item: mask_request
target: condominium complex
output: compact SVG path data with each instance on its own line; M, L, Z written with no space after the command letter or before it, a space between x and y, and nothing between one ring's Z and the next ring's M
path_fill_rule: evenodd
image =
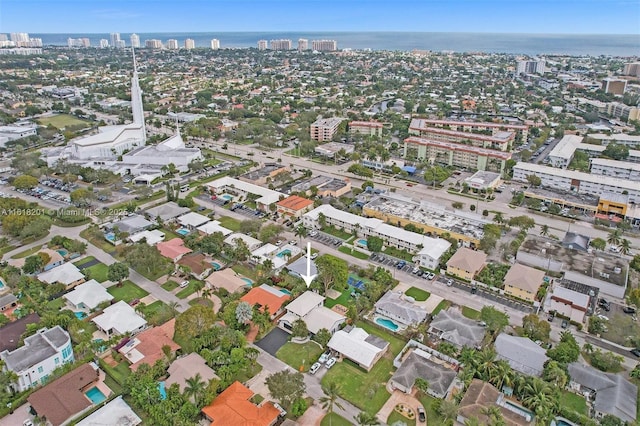
M633 106L629 106L622 103L616 102L612 102L607 104L607 108L606 113L611 116L615 118L628 122L636 120L640 120L640 108Z
M334 40L313 40L312 43L312 50L321 52L324 51L336 51L337 49L337 42Z
M120 33L111 33L110 36L110 46L113 47L117 47L118 43L121 39L120 37Z
M640 181L640 164L631 162L611 160L612 159L599 158L591 159L591 166L590 173L597 175L610 176L621 179L624 179L637 182Z
M602 84L601 89L606 93L610 93L616 95L623 95L627 88L627 80L623 79L610 78L606 78L602 80Z
M522 140L526 140L528 136L529 125L525 125L504 123L486 122L459 121L453 120L422 119L413 119L410 124L410 134L412 127L414 131L418 131L428 127L435 127L464 132L481 133L485 134L489 130L493 136L498 132L507 131L515 132Z
M109 46L109 41L106 39L101 39L100 42L100 48L108 48Z
M145 40L145 46L146 48L159 49L163 48L163 44L161 40L155 39L148 39L150 40Z
M634 62L632 63L628 63L624 65L623 75L630 76L640 77L640 62Z
M582 142L583 138L582 136L572 135L565 135L556 145L551 151L548 156L550 166L566 169L572 160L576 150Z
M619 144L626 145L630 147L634 147L635 146L640 147L640 135L631 135L623 133L615 133L611 134L588 134L585 138L595 140L603 146L605 146L613 142Z
M474 133L467 131L451 130L444 127L430 127L428 121L423 119L412 119L409 128L409 134L420 136L430 140L439 141L468 144L477 147L502 151L509 151L515 139L515 132L497 129L491 129L492 135Z
M375 121L353 121L349 123L349 132L352 134L361 134L369 136L376 136L381 137L383 129L383 124Z
M541 179L541 186L550 188L562 191L599 196L610 193L628 195L628 201L631 203L640 203L640 185L635 181L607 176L567 170L535 164L520 162L513 167L513 179L517 181L527 182L527 176L534 175Z
M422 160L427 159L435 163L437 163L466 168L471 170L490 171L504 173L506 161L511 158L511 153L503 151L488 149L465 144L439 141L430 139L412 136L404 140L404 158Z
M131 47L135 48L139 48L140 46L140 39L138 35L134 33L132 35L131 33L130 39Z
M278 40L271 40L270 43L270 49L273 50L291 50L292 48L292 41L288 39L280 39Z
M69 48L80 47L87 48L91 46L90 39L88 38L68 38L67 41L67 45Z
M341 118L337 118L333 118L325 119L319 119L312 123L310 127L310 133L311 139L321 142L330 141L334 135L337 131L339 126L343 120Z
M258 50L266 50L268 45L268 44L267 40L260 40L257 42L257 46Z
M220 49L220 41L217 39L212 39L210 43L210 45L211 49L216 50Z
M545 74L545 60L517 60L517 66L516 71L517 75L524 74Z
M179 47L178 40L174 39L170 39L166 41L165 47L170 50L175 50L179 49Z
M185 49L190 50L195 48L195 40L190 38L187 38L184 43L184 47Z
M298 40L298 51L304 51L309 49L309 43L307 39L302 39L302 38Z

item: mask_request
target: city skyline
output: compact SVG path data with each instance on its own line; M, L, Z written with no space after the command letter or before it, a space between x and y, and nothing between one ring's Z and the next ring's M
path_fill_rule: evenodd
M553 34L640 34L640 3L627 0L542 0L523 2L500 0L475 1L471 0L431 0L427 1L401 0L390 2L379 0L355 0L347 3L334 0L299 2L288 0L261 2L250 0L225 0L206 2L199 0L184 0L176 8L176 3L165 0L154 1L152 5L146 0L131 1L113 0L107 6L75 0L48 1L44 0L5 0L0 6L0 26L3 32L62 33L200 32L271 31L355 31L460 32Z

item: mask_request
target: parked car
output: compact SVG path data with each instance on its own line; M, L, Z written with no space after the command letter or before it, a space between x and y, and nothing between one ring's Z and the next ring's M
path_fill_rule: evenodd
M316 230L312 230L309 234L310 237L314 237L319 234L318 233Z
M426 415L425 411L423 407L418 407L417 412L418 410L418 421L421 423L425 423L426 421Z
M310 258L312 259L310 260L313 260L317 258L319 254L316 252L317 253L313 253Z
M640 359L640 349L636 348L637 349L632 349L630 352L637 357L639 357Z
M565 318L564 320L562 320L561 326L564 330L565 329L569 327L569 323Z
M453 281L452 279L448 279L446 282L446 285L450 287L451 286L453 285Z
M332 367L337 361L335 357L331 357L326 363L326 368L328 369Z
M330 351L325 351L320 357L318 360L318 362L322 364L326 362L330 357L331 354Z
M623 312L629 314L634 314L636 313L636 309L632 307L628 306L624 306L626 307L623 307Z
M188 286L189 285L189 281L187 280L183 281L182 281L179 286L180 288L184 288Z
M275 245L278 246L282 245L282 241L281 240L277 240L279 241L276 241Z
M476 294L478 289L476 286L473 286L470 291L471 294Z
M311 367L309 371L309 374L314 374L321 368L321 364L319 362L315 362Z
M428 274L428 280L433 280L435 278L435 274L431 272L429 273Z

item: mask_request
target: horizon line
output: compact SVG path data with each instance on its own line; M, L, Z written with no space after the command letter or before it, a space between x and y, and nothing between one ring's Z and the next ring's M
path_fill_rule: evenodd
M216 33L220 34L231 33L335 33L412 33L435 34L493 34L516 35L581 35L610 36L635 36L640 37L640 33L583 33L579 32L573 33L553 32L555 33L531 32L506 32L484 31L427 31L405 30L288 30L284 31L276 30L227 31L216 31L212 30L204 31L168 31L146 31L142 32L130 31L88 32L77 31L55 32L21 31L5 31L0 33L9 33L24 32L36 34L51 35L78 34L89 34L96 35L116 33L133 34L158 34L169 33L173 34L177 33L182 34L205 34Z

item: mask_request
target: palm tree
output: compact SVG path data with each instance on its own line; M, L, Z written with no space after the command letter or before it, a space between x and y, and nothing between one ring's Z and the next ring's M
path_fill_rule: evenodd
M458 410L458 406L454 402L447 400L440 400L436 410L438 414L446 420L454 421L457 417Z
M504 217L502 213L500 212L496 212L494 217L493 220L495 222L499 224L502 224L504 221Z
M500 360L495 363L493 370L490 375L490 383L494 384L499 390L502 389L503 385L512 386L513 382L513 371L507 361L503 360Z
M628 239L624 238L620 240L620 253L624 255L628 255L630 253L631 249L631 243Z
M327 385L322 387L322 389L325 395L319 399L323 409L328 410L328 414L333 414L334 406L344 410L344 407L338 402L338 398L339 386L336 382L330 381ZM332 425L332 417L330 417L330 426Z
M303 225L299 225L294 229L295 236L299 237L299 239L300 241L307 236L307 229Z
M585 342L583 346L583 351L587 352L589 354L594 351L593 345L587 342Z
M541 229L540 235L543 236L548 236L549 234L549 228L546 224L542 226Z
M478 353L477 365L477 369L481 378L484 380L488 380L491 376L495 364L494 361L496 356L496 352L492 348L487 347Z
M192 286L196 292L197 296L200 297L201 293L201 292L204 288L205 285L204 282L200 281L195 281L192 285Z
M567 384L568 379L567 374L564 369L560 366L558 362L552 360L548 362L548 363L543 373L543 377L545 381L555 384L557 387L562 388Z
M499 407L495 405L490 406L482 408L481 413L489 418L490 424L492 426L503 426L506 424L503 417L502 413Z
M527 407L533 410L535 414L542 422L552 415L553 411L557 408L558 402L558 395L550 385L542 380L535 377L532 382L525 386L525 390L526 396L523 400L523 404Z
M200 399L204 396L206 385L201 376L199 372L196 375L188 379L186 379L186 383L185 387L184 394L189 397L193 397L195 405L199 407Z
M362 411L356 416L354 416L354 420L357 422L358 426L375 426L379 425L379 421L376 419L375 415L367 412Z
M612 245L618 246L621 242L622 232L618 229L614 229L616 230L611 231L608 236L607 238L607 242Z

